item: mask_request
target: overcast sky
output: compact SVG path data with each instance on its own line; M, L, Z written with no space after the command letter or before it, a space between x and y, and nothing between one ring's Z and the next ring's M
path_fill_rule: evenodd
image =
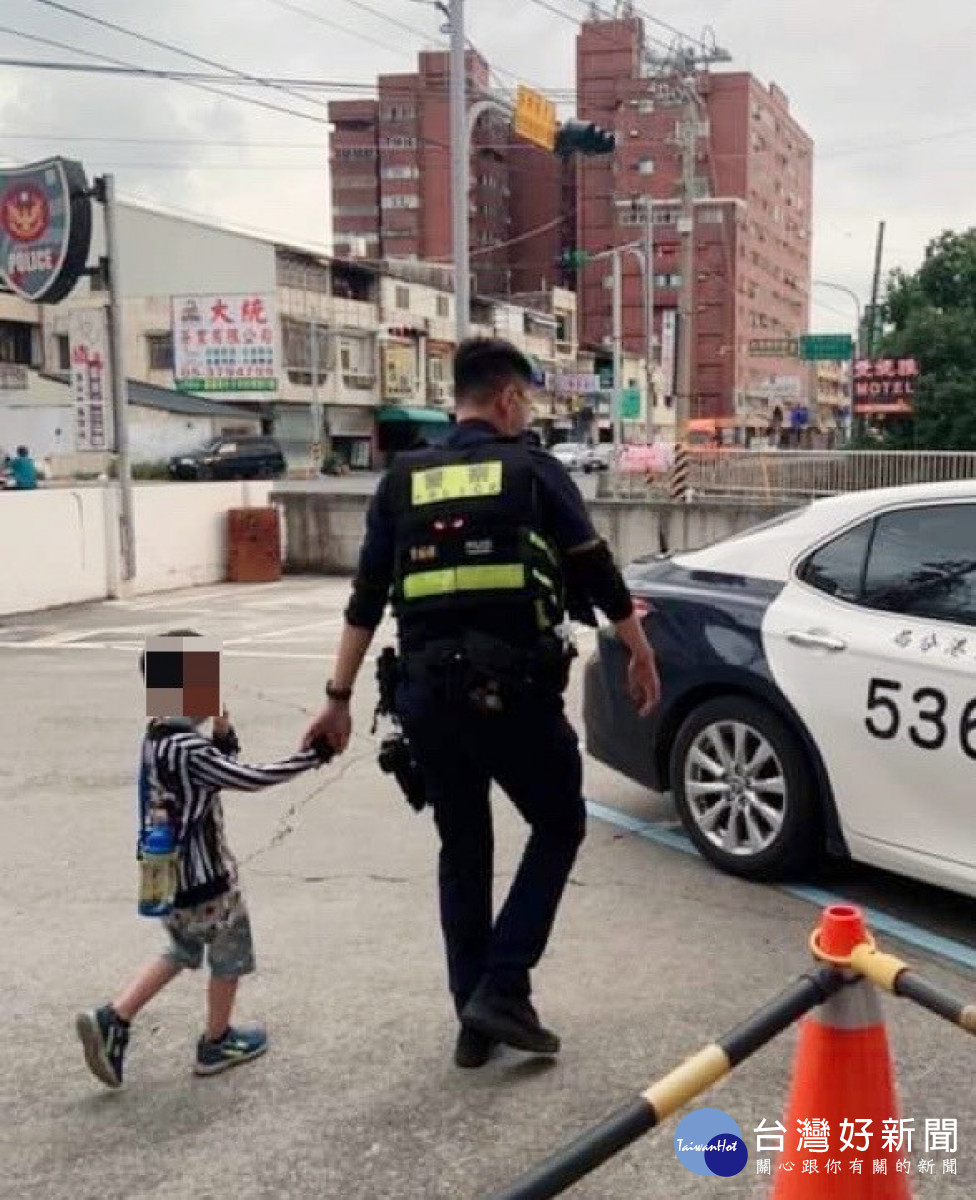
M976 6L969 0L803 0L641 0L637 8L696 37L707 23L734 58L730 69L746 70L785 89L795 116L815 141L814 278L846 285L867 300L878 220L887 222L884 266L917 267L927 240L944 229L973 225L976 155ZM57 153L81 159L90 172L115 171L121 195L324 249L330 243L325 108L265 88L229 89L308 114L317 121L275 113L175 83L0 67L0 155L5 162L27 161ZM432 6L410 0L63 0L65 4L254 75L369 81L378 73L411 70L418 50L436 44L443 18ZM575 20L565 20L531 0L466 0L468 35L495 67L547 88L574 86L576 22L586 11L584 0L544 0ZM5 0L0 8L2 57L89 63L82 49L142 66L211 69L31 0ZM854 305L846 295L817 286L813 288L813 329L851 329ZM72 52L11 37L10 28L63 42ZM369 7L419 31L415 34L367 12ZM672 35L648 21L647 33L667 39ZM328 25L294 11L297 7L319 15Z

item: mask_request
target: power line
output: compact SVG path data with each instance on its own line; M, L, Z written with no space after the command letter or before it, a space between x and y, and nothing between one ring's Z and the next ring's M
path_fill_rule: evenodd
M292 3L288 0L267 0L268 3L291 13L303 16L322 25L353 36L399 56L402 52L402 48L394 47L358 30L344 26L300 5Z
M227 73L274 89L304 102L327 108L327 104L315 99L303 96L282 85L270 82L216 60L195 53L186 49L141 33L62 3L58 0L34 0L35 4L72 16L113 32L120 33L141 42Z
M220 82L230 87L266 86L264 84L222 75L188 70L131 66L107 66L96 63L55 62L40 60L1 58L0 65L15 67L62 72L72 72L168 79L177 82ZM352 95L375 96L378 90L378 83L364 81L267 77L267 83L287 84L291 88L296 88L335 93L348 93ZM416 89L384 86L382 94L395 97L415 97ZM548 92L557 104L570 103L574 95L568 88ZM438 85L424 89L428 93L447 95L447 85ZM90 53L65 46L77 53ZM16 36L33 37L18 32Z
M170 145L185 146L285 149L327 149L327 142L284 142L280 141L171 138L89 135L62 134L1 133L0 141L12 140L17 141L90 142L96 143Z
M582 19L575 16L551 3L547 0L531 0L531 2L570 23L579 30ZM597 36L601 36L608 41L613 41L617 45L609 31L603 29L600 24L596 23L592 26ZM671 49L668 43L645 33L645 39L653 41L667 50Z
M237 95L187 78L182 79L170 72L137 67L135 64L93 51L76 47L51 39L0 25L0 32L27 40L123 67L128 71L140 74L153 75L158 78L168 79L172 76L173 80L202 91L238 102L245 103L326 126L330 124L327 118L278 105L255 97ZM84 69L84 65L80 63L76 69Z

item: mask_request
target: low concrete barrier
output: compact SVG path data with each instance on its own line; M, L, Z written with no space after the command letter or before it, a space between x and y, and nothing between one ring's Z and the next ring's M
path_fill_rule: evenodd
M796 506L785 502L723 502L679 503L603 500L593 499L588 506L598 533L607 540L619 563L627 563L637 557L666 549L674 551L694 549L745 530ZM269 499L283 510L287 544L285 571L336 574L347 574L355 570L364 535L369 496L347 492L336 493L319 483L306 487L291 482L287 488L274 487Z

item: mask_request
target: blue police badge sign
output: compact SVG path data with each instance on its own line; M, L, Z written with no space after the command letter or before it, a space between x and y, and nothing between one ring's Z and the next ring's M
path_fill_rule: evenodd
M91 240L91 200L84 171L80 163L60 158L53 158L19 168L0 168L0 279L18 296L30 302L57 303L68 295L86 268Z

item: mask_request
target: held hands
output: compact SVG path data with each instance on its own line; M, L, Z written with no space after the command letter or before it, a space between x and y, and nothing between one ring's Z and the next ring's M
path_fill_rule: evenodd
M640 716L647 717L660 701L661 687L653 651L649 645L631 654L627 677L629 696L637 708Z
M353 729L349 704L330 700L316 716L305 732L300 749L304 750L313 749L321 754L323 749L330 748L329 758L334 754L340 754L346 749ZM324 756L322 761L329 761Z

